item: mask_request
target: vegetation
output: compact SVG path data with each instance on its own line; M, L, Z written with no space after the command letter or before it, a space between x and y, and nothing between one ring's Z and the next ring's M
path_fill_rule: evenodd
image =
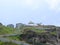
M30 44L33 44L33 38L35 40L36 45L37 45L37 43L40 45L41 44L43 45L45 45L47 41L47 40L50 41L48 40L49 39L49 35L54 35L55 36L56 35L56 29L53 30L53 31L50 32L50 34L47 34L47 33L43 33L47 31L43 29L41 29L34 26L31 26L29 27L29 26L25 27L23 24L19 29L18 28L11 28L3 25L3 24L0 23L0 35L4 35L4 34L22 34L18 36L9 36L9 37L4 37L10 39L10 40L20 40L20 41L24 41ZM17 45L18 44L12 43L12 42L0 42L0 45ZM29 24L35 24L33 22L31 22ZM42 44L42 41L44 44ZM22 40L22 39L24 39ZM38 41L36 42L36 41ZM38 25L39 25L39 24ZM38 37L37 37L38 36ZM39 43L38 42L39 42ZM40 44L39 44L40 43Z
M27 43L32 44L34 43L34 45L45 45L48 39L48 36L43 33L43 34L39 34L31 30L24 31L26 32L20 35L20 40L27 42ZM44 35L43 34L44 34ZM38 37L37 37L38 36ZM42 39L43 38L43 39Z
M19 40L19 36L12 36L8 37L5 37L11 40Z
M55 35L57 34L55 30L54 32L50 32L50 34Z
M0 27L0 35L3 34L11 34L15 31L13 30L15 29L7 27L3 25L1 26Z
M31 30L36 32L37 33L44 33L45 31L45 30L34 28L36 27L29 27L25 28L21 31L24 32L28 30Z
M17 44L10 42L1 42L0 40L0 45L17 45Z

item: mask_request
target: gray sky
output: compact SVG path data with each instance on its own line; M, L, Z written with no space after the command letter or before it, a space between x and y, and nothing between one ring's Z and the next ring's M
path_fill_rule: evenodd
M20 22L21 23L28 23L30 21L34 21L32 22L38 23L42 22L42 24L47 24L56 25L60 25L60 0L0 0L0 22L1 22L6 25L8 24L12 24L10 23L15 24Z

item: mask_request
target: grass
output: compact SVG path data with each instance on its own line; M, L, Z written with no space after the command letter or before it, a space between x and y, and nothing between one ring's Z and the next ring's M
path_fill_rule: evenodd
M50 34L55 35L56 35L56 31L52 32L50 32Z
M37 33L44 33L45 31L45 30L34 28L36 27L27 27L26 29L25 27L22 31L23 33L24 31L25 28L25 31L27 30L31 30L36 32Z
M15 29L4 26L0 26L0 35L3 34L11 34L15 31L13 30Z

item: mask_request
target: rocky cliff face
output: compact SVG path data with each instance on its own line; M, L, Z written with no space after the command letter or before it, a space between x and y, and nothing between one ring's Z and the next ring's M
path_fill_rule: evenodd
M52 43L53 42L54 43L57 39L56 35L47 34L47 33L38 34L35 32L30 30L28 31L27 31L23 34L20 35L20 39L27 42L31 44L36 43L46 43L47 42Z

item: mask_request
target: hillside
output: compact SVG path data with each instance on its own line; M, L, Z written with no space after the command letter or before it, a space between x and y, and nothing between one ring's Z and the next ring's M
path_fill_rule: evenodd
M15 31L13 30L15 29L7 27L3 25L0 25L0 34L11 34Z

